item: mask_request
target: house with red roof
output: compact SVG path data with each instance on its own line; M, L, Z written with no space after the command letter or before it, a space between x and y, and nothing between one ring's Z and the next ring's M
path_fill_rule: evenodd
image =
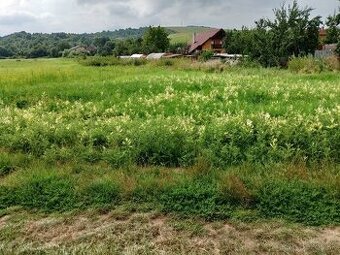
M226 35L226 32L222 29L211 29L211 30L197 34L194 34L192 43L190 46L189 50L189 54L196 54L206 50L207 51L212 51L216 53L222 53L224 52L223 45L223 40Z

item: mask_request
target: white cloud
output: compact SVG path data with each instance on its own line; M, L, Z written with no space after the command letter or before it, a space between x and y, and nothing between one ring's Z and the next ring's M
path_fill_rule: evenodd
M204 0L94 0L0 0L0 35L25 30L29 32L92 32L104 30L110 30L118 28L135 27L151 25L203 25L230 28L245 25L250 26L254 24L254 20L272 15L272 9L279 7L283 0L212 0L208 1ZM339 4L338 0L298 0L302 6L309 5L315 8L314 15L320 14L324 17L332 13Z

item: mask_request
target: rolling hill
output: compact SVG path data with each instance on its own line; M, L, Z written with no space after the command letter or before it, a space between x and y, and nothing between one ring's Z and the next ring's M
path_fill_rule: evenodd
M212 28L208 27L202 26L187 26L185 27L168 27L166 28L170 31L170 35L169 36L171 40L171 43L189 43L191 42L193 33L198 33L206 31Z

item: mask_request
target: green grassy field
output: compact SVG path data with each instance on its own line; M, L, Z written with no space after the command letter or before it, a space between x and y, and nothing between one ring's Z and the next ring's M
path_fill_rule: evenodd
M340 222L340 132L339 127L340 99L339 74L330 72L306 75L291 73L287 70L227 68L223 71L211 69L198 70L191 62L168 64L150 63L139 66L125 66L119 65L103 67L84 66L73 60L4 60L0 61L0 213L6 220L0 221L0 231L15 232L13 227L6 228L18 211L25 210L36 220L34 212L46 215L80 214L88 210L98 210L104 214L124 207L124 213L154 213L188 219L197 218L202 221L217 222L228 220L238 222L265 222L269 219L282 220L288 224L321 225L338 226ZM0 249L12 249L13 242L20 242L21 234L13 235L0 234L0 240L9 244ZM154 252L159 252L158 248L144 247ZM290 247L291 251L298 252L298 248ZM323 254L334 254L331 250Z

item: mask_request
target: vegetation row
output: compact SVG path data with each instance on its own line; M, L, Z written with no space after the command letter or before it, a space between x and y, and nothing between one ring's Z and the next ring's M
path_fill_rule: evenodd
M97 208L103 211L124 205L128 210L157 211L165 213L172 213L185 217L197 216L209 220L234 219L246 221L253 221L265 218L279 218L295 222L311 225L340 224L340 203L339 176L335 174L339 169L330 165L318 166L318 169L308 168L303 164L255 166L246 165L225 171L213 170L209 162L201 157L194 166L185 170L174 170L158 168L143 168L130 167L123 170L114 170L103 165L91 166L77 164L60 166L29 164L26 160L20 161L20 155L16 157L15 163L12 156L7 158L14 164L27 164L22 169L2 180L0 186L0 209L17 206L30 210L39 210L45 212L61 212L91 208Z

